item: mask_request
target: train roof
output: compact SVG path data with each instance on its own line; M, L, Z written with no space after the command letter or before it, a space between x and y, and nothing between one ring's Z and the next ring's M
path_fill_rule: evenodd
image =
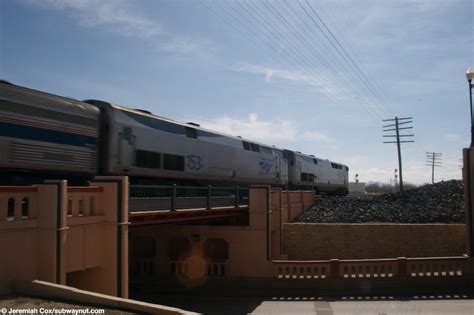
M234 136L208 129L202 127L197 124L193 123L188 123L177 121L173 119L151 113L151 112L139 109L134 109L130 108L120 105L108 102L100 101L99 102L105 103L115 109L134 113L135 114L143 116L162 120L185 127L188 127L203 131L207 133L213 134L233 139L239 141L245 141L256 144L273 149L284 151L284 149L275 146L262 143L248 139L238 136ZM85 100L85 102L97 102L97 100Z
M108 102L93 100L86 100L86 102L99 102L104 103L113 108L119 110L130 112L139 115L162 120L179 125L192 128L203 131L209 133L214 134L233 139L237 141L246 141L250 143L254 143L259 145L265 147L282 151L291 151L298 155L302 156L309 159L316 159L322 161L327 161L331 163L335 163L343 166L347 166L343 164L331 161L310 155L302 153L298 151L291 150L251 140L238 136L234 136L215 131L201 127L194 123L186 123L177 121L170 118L154 114L148 111L139 109L134 109L130 108L120 105Z
M77 100L41 91L36 90L13 84L5 80L0 80L0 100L8 101L14 103L18 103L29 106L45 108L46 109L79 116L98 119L100 111L94 106ZM2 105L7 106L7 103Z

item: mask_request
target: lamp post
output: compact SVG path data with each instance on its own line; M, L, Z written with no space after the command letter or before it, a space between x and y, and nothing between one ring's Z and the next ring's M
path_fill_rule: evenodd
M466 77L468 81L469 87L470 104L471 122L471 142L470 147L473 148L474 146L474 119L473 112L472 93L472 80L474 77L474 71L470 68L468 68L466 72Z

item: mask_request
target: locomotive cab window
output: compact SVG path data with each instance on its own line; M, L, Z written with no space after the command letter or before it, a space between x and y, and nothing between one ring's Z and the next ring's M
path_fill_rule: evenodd
M243 141L243 147L244 149L249 151L251 150L250 147L250 143L246 141Z
M167 170L182 171L184 171L184 156L169 154L164 154L163 161L163 168Z
M190 138L198 139L197 138L197 134L196 129L189 127L185 127L186 136Z
M317 166L318 163L316 158L313 158L314 165L315 163Z

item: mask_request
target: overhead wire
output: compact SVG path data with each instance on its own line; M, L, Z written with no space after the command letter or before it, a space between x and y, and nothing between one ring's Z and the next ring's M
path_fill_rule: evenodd
M354 59L360 66L366 75L373 78L372 82L375 88L379 90L381 95L387 103L389 103L394 109L396 114L400 115L401 111L400 106L394 104L392 100L388 98L386 94L379 84L382 81L380 77L379 72L374 69L373 64L368 61L366 55L360 53L356 46L346 45L346 49L350 51ZM343 12L348 12L339 4L342 2L330 2L334 9L327 11L322 8L322 2L319 8L319 15L325 15L326 19L330 22L325 24L331 25L333 29L333 33L336 33L341 30L337 27L341 24L339 23L335 23L335 17L330 12L338 12L339 15L337 19L339 21L344 21L348 19L349 14Z
M316 44L314 45L308 41L309 37L306 37L299 32L298 28L294 24L289 22L285 17L272 6L270 2L264 1L263 4L268 3L269 9L274 11L285 24L289 27L295 30L295 31L302 40L303 42L307 43L310 48L310 53L314 53L317 54L318 58L316 61L322 61L325 67L331 69L333 74L334 79L341 81L342 79L342 86L351 86L359 97L364 97L359 92L357 88L354 84L350 78L346 77L341 78L341 77L336 75L337 71L332 62L326 58L323 54L319 52ZM370 115L378 115L363 103L361 103L363 109L367 111ZM291 16L296 14L289 8L289 10L285 10L285 7L282 6L286 13L290 12ZM309 30L309 34L315 34L307 27L309 26L302 21L305 27ZM355 103L360 103L356 98ZM325 47L319 46L323 49ZM310 54L312 59L314 57ZM314 37L316 40L318 38ZM324 52L328 52L327 50Z
M262 7L252 6L244 0L242 5L239 1L235 2L240 10L228 3L228 7L245 21L244 23L224 6L220 6L222 11L236 23L229 23L229 19L224 18L215 10L204 2L201 2L205 7L231 27L236 30L245 38L249 40L255 45L259 47L263 44L276 54L279 63L287 66L289 62L298 72L307 74L314 84L320 85L321 79L333 83L325 87L326 91L343 99L355 98L347 95L347 87L343 90L336 85L334 80L347 82L344 87L351 86L358 96L370 100L366 106L364 101L355 100L370 117L376 117L378 122L382 115L377 111L381 109L370 102L374 99L385 108L386 97L376 91L373 85L328 26L306 0L309 10L298 1L299 5L331 46L337 53L339 59L329 60L323 53L331 55L325 46L315 44L300 32L298 26L287 20L269 1L259 2L268 9L264 14L259 13ZM352 66L350 74L365 86L371 97L363 94L348 76L342 78L335 73L339 72L335 66L344 67L341 61ZM275 48L273 43L278 43L287 52L290 58L281 63L281 50ZM302 20L303 24L308 32L313 35L313 39L317 39L309 26ZM285 0L286 4L294 16L295 13ZM290 39L294 34L300 41ZM318 24L313 16L319 20L323 27ZM282 22L287 28L280 26L278 22ZM316 47L324 48L321 53ZM271 11L271 16L267 14ZM241 27L245 28L244 32ZM333 65L331 61L335 61Z
M341 49L344 55L347 57L350 64L355 67L356 72L360 75L361 79L374 96L380 101L383 106L386 106L383 101L384 97L383 98L374 87L370 80L366 76L359 66L354 60L341 43L327 25L321 17L315 10L311 4L306 0L304 1L310 9L321 23L326 31L329 33L330 37L332 37L336 43Z
M312 75L319 77L323 73L328 72L321 69L316 60L312 55L311 52L308 53L305 52L304 56L299 53L303 51L301 45L287 38L289 37L285 35L283 31L286 28L281 28L277 23L271 20L269 14L264 14L260 15L258 10L253 10L252 7L252 11L258 15L258 17L254 16L249 10L245 10L248 14L252 15L253 19L265 23L259 23L263 28L267 28L266 22L270 26L276 31L278 31L280 36L282 36L284 41L290 46L289 50L295 56L299 56L303 61L307 67L306 72L314 72L313 67L321 71L321 73L315 73ZM341 97L345 97L347 95L338 90L337 90L332 94L337 94ZM321 76L328 81L333 81L324 74ZM292 27L287 20L282 21L289 27ZM380 115L374 120L378 122L381 117ZM368 110L368 115L374 115L374 113ZM269 8L267 8L272 11L276 11L273 7ZM296 28L297 35L301 36ZM277 41L282 39L277 37ZM312 52L320 53L316 50ZM242 2L247 4L246 0ZM279 15L279 11L275 13ZM303 36L301 40L305 40ZM265 4L265 2L261 2L261 3ZM320 57L324 59L321 55ZM328 67L330 64L328 62ZM264 12L268 13L269 11ZM239 6L243 6L239 4ZM280 14L280 18L282 17ZM331 86L328 87L333 88Z

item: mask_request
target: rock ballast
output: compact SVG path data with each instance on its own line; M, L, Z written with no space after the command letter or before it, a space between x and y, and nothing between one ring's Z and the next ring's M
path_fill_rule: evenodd
M310 223L357 223L380 222L409 223L464 223L464 200L463 183L459 180L451 180L422 186L399 193L387 193L373 196L355 197L331 197L323 196L319 198L313 208L307 210L294 219L293 222Z

